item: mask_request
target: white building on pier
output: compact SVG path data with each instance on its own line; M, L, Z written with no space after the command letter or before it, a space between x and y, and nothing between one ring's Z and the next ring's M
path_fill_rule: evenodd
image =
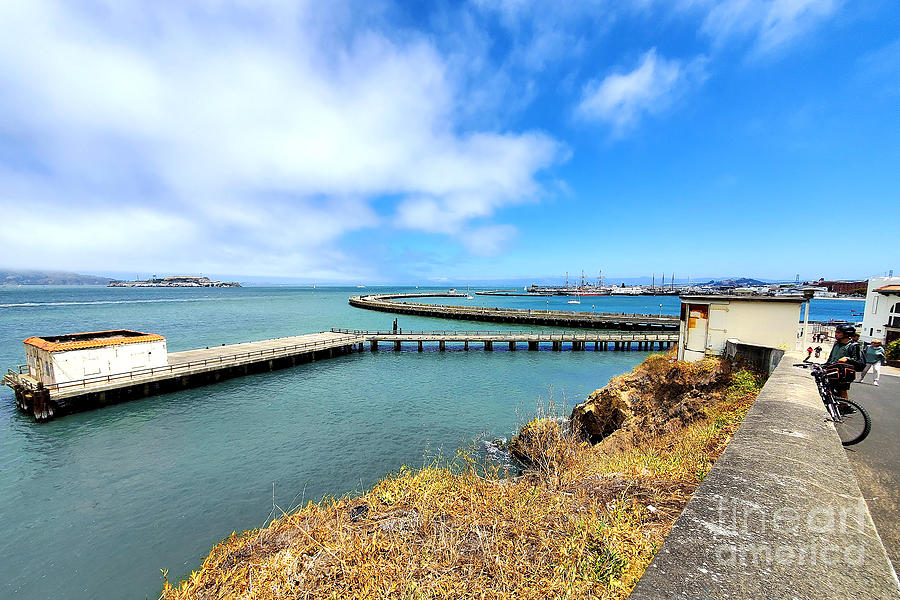
M57 336L31 337L24 340L29 376L45 386L96 377L126 373L137 370L163 366L167 366L167 351L165 338L159 335L126 330L105 331L69 334Z

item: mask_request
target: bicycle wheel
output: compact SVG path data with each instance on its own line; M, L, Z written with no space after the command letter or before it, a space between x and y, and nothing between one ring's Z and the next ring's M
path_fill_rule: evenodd
M850 400L836 399L835 406L840 415L840 419L833 420L834 427L839 435L843 446L849 446L860 442L866 438L870 431L871 425L871 420L866 410L859 404Z

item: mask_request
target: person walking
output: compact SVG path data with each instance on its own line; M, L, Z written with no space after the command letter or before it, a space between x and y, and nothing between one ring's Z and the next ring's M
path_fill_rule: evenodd
M886 355L881 340L875 339L867 347L864 354L865 364L859 378L861 383L870 369L874 372L874 379L873 383L876 387L880 385L879 381L881 372L881 365L886 364Z
M822 347L817 345L814 350L814 355L816 358L820 358L822 350L824 349Z
M813 352L813 348L811 346L807 348L807 356L804 360L804 362L808 362L809 361L811 357Z

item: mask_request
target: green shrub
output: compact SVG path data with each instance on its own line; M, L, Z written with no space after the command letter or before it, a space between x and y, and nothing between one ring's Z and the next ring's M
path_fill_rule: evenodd
M886 350L886 355L887 359L892 360L900 360L900 339L894 341L887 345Z

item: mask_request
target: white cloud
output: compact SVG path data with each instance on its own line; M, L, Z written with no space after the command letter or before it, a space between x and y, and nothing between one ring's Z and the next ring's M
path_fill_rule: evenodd
M636 125L642 116L656 114L665 110L690 87L699 83L705 78L703 58L697 58L689 62L669 60L659 56L653 47L642 56L637 66L632 71L611 73L599 81L593 80L584 87L582 98L576 110L577 114L585 119L604 121L611 125L615 133L619 134Z
M478 227L465 232L462 238L467 248L474 254L484 256L491 256L499 254L504 250L508 248L510 243L518 235L518 230L514 227L510 225L497 225L491 226Z
M231 271L258 268L254 255L272 258L270 270L312 268L297 256L341 260L334 246L343 234L384 222L373 207L375 197L401 198L400 216L412 212L421 197L423 215L436 204L452 212L452 235L461 235L471 218L489 218L499 208L534 196L539 190L537 173L561 158L560 145L542 133L466 131L458 113L463 89L447 70L446 61L426 38L407 33L389 36L373 27L362 27L344 4L267 2L260 6L238 1L211 1L198 4L121 2L86 6L46 0L0 5L5 32L0 41L0 125L24 157L17 173L0 172L0 208L33 202L45 207L43 220L53 228L79 222L78 212L103 215L109 222L163 224L172 219L191 225L191 235L173 226L181 243L153 246L156 262L184 260L194 238L230 257ZM105 268L114 241L83 246L64 237L53 246L60 255L78 256L85 268ZM0 250L30 257L41 236L0 241ZM425 219L406 218L402 225L428 231L438 230Z
M797 38L812 30L826 18L832 16L839 8L840 0L726 0L721 2L709 3L708 11L702 26L702 31L708 35L718 44L723 44L733 39L751 39L753 44L753 53L759 55L770 54L788 45Z

